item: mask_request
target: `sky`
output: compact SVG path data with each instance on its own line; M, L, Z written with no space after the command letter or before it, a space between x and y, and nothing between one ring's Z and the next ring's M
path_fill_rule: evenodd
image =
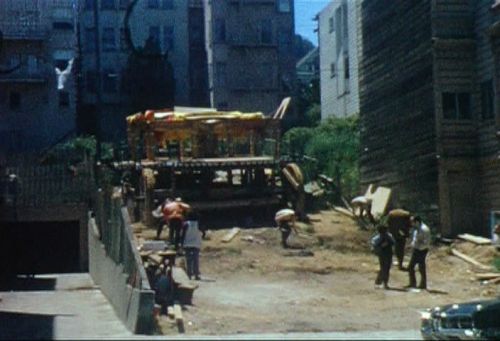
M316 14L317 14L331 1L327 0L295 0L295 27L296 33L307 38L315 45L317 45L317 33L313 31L317 28L317 22L313 20Z

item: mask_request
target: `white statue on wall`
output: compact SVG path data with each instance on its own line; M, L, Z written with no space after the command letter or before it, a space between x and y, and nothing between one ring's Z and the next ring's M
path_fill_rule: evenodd
M62 71L57 67L55 67L55 70L57 78L57 89L59 90L63 90L66 82L68 78L71 73L74 58L73 58L68 61L68 64L66 68Z

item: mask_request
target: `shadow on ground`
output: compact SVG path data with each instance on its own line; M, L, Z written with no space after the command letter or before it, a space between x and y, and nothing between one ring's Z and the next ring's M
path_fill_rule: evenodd
M54 339L54 320L56 315L34 314L10 312L0 312L0 339L6 340L49 339Z
M26 277L22 277L19 276L0 282L0 291L50 291L55 290L56 282L56 278L46 278Z

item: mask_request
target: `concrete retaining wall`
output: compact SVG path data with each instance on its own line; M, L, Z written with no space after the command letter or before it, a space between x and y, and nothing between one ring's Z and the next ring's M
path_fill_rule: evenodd
M142 264L137 264L139 269L139 273L127 274L124 270L124 266L115 262L106 252L105 246L100 239L99 231L94 218L89 218L88 238L89 252L89 271L92 278L112 305L116 313L128 329L134 333L143 334L152 334L154 326L153 308L154 306L154 293L149 287L147 280L144 276L145 272L140 270L144 270ZM125 230L130 229L127 217L123 217ZM130 240L133 249L136 250L134 241ZM131 236L131 231L126 231L125 235ZM141 282L136 280L137 275L141 277Z

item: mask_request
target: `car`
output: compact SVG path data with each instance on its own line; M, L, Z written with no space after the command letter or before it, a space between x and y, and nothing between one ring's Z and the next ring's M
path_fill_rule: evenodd
M426 340L465 340L488 339L500 339L500 298L497 299L469 302L439 306L427 310L421 313L421 335Z

